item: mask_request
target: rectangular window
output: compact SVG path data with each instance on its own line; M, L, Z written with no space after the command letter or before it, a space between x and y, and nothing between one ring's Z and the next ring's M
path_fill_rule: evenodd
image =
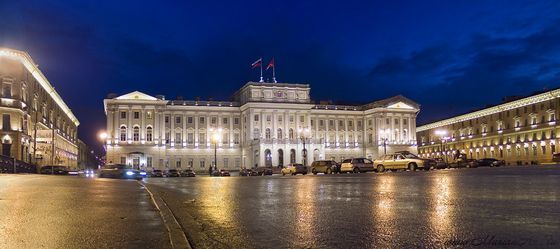
M194 160L191 158L189 158L188 161L188 165L186 165L190 168L192 168L194 164Z
M294 116L290 116L289 118L289 122L294 122Z
M2 96L5 98L11 98L12 96L12 84L8 83L4 83L4 84L2 88Z
M204 133L200 133L199 136L199 143L205 144L206 142L206 134Z
M399 119L394 119L394 123L395 125L399 125Z
M234 125L238 125L239 123L239 118L235 117L237 118L234 118Z
M187 138L187 143L189 144L193 144L194 142L194 134L192 133L188 133Z
M175 119L177 124L181 123L181 117L176 117L176 119Z
M240 134L238 133L234 133L234 144L239 144L240 142Z
M148 167L152 167L152 157L148 156L146 160L146 166Z
M228 168L229 159L228 158L224 158L224 166L223 164L224 168Z
M259 115L257 114L258 115L254 115L254 121L257 121L258 123L259 119Z
M177 159L176 162L176 168L181 168L181 159Z
M271 115L267 115L266 117L266 121L269 122L271 121Z
M148 111L147 114L147 119L152 119L153 118L152 113L153 112Z
M223 123L224 125L228 124L228 118L223 118Z
M200 168L205 168L205 159L201 159L199 162Z
M126 119L126 112L122 111L120 114L120 115L122 119Z
M235 168L240 168L241 164L241 159L239 158L235 158Z
M179 133L176 133L175 142L176 144L180 144L181 142L181 135L183 134Z
M192 124L193 120L193 118L191 117L187 117L187 122L188 124Z
M165 123L169 123L169 116L165 116Z
M216 124L217 118L216 117L212 117L211 120L211 124Z
M339 129L343 127L344 125L344 121L340 120L339 121Z
M403 119L403 125L408 125L408 119Z
M11 118L10 114L4 114L2 115L2 119L3 125L2 130L7 131L11 130Z
M319 120L319 126L324 126L324 120Z
M390 120L388 117L386 120L386 125L389 125L390 124Z
M206 123L205 122L205 118L204 117L200 117L199 119L199 123L202 124Z
M283 120L283 119L282 115L279 115L277 119L278 119L278 122L282 122Z
M139 119L140 117L140 113L138 112L134 112L134 119Z
M300 116L300 122L302 122L303 124L304 120L304 116Z

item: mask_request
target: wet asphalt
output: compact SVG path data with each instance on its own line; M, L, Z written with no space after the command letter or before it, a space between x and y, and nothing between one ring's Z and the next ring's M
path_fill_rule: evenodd
M171 248L168 235L159 213L154 207L147 192L135 180L102 179L71 176L30 175L14 175L0 174L0 248L100 248Z
M234 177L152 178L144 180L153 193L163 198L185 230L193 248L560 248L560 166L521 166L513 167L443 170L333 175Z

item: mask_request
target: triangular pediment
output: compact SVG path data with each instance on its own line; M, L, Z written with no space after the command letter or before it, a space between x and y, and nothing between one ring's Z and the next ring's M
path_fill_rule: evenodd
M121 100L156 100L158 99L154 97L138 91L135 91L130 93L122 95L116 98L116 99Z
M394 103L393 103L387 106L387 108L400 109L413 109L415 108L401 101L398 102Z

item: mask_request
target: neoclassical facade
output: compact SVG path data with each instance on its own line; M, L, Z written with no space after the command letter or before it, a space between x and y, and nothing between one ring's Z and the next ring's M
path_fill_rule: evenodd
M242 167L282 166L292 162L310 163L314 160L325 159L341 160L353 157L364 157L375 158L386 151L408 150L416 153L416 117L419 111L419 105L403 96L397 96L363 105L345 106L313 103L310 98L310 88L309 84L264 83L248 82L234 94L231 101L201 101L167 100L162 96L151 96L137 91L120 96L110 96L103 101L107 118L107 162L128 164L141 168L192 168L198 171L204 171L214 164L214 147L217 149L217 167L236 170Z
M5 48L0 48L0 74L1 96L0 110L2 117L0 121L1 130L0 134L2 145L2 155L26 162L39 165L62 165L73 167L77 165L78 148L77 143L77 129L79 122L72 112L37 66L30 56L26 52Z
M552 161L552 155L557 152L558 138L558 124L557 117L560 104L560 89L555 89L510 101L491 107L436 122L417 127L419 142L419 154L424 157L451 157L457 150L471 158L477 159L490 157L505 160L509 165L516 164L546 163Z

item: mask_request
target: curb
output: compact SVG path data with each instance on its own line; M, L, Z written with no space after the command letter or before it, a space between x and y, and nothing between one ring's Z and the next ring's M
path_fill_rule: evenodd
M138 181L139 185L141 185L148 193L155 207L158 211L168 232L169 236L170 243L173 249L183 248L186 249L192 249L191 245L187 238L187 235L178 221L171 210L162 198L156 198L147 186L143 182Z

